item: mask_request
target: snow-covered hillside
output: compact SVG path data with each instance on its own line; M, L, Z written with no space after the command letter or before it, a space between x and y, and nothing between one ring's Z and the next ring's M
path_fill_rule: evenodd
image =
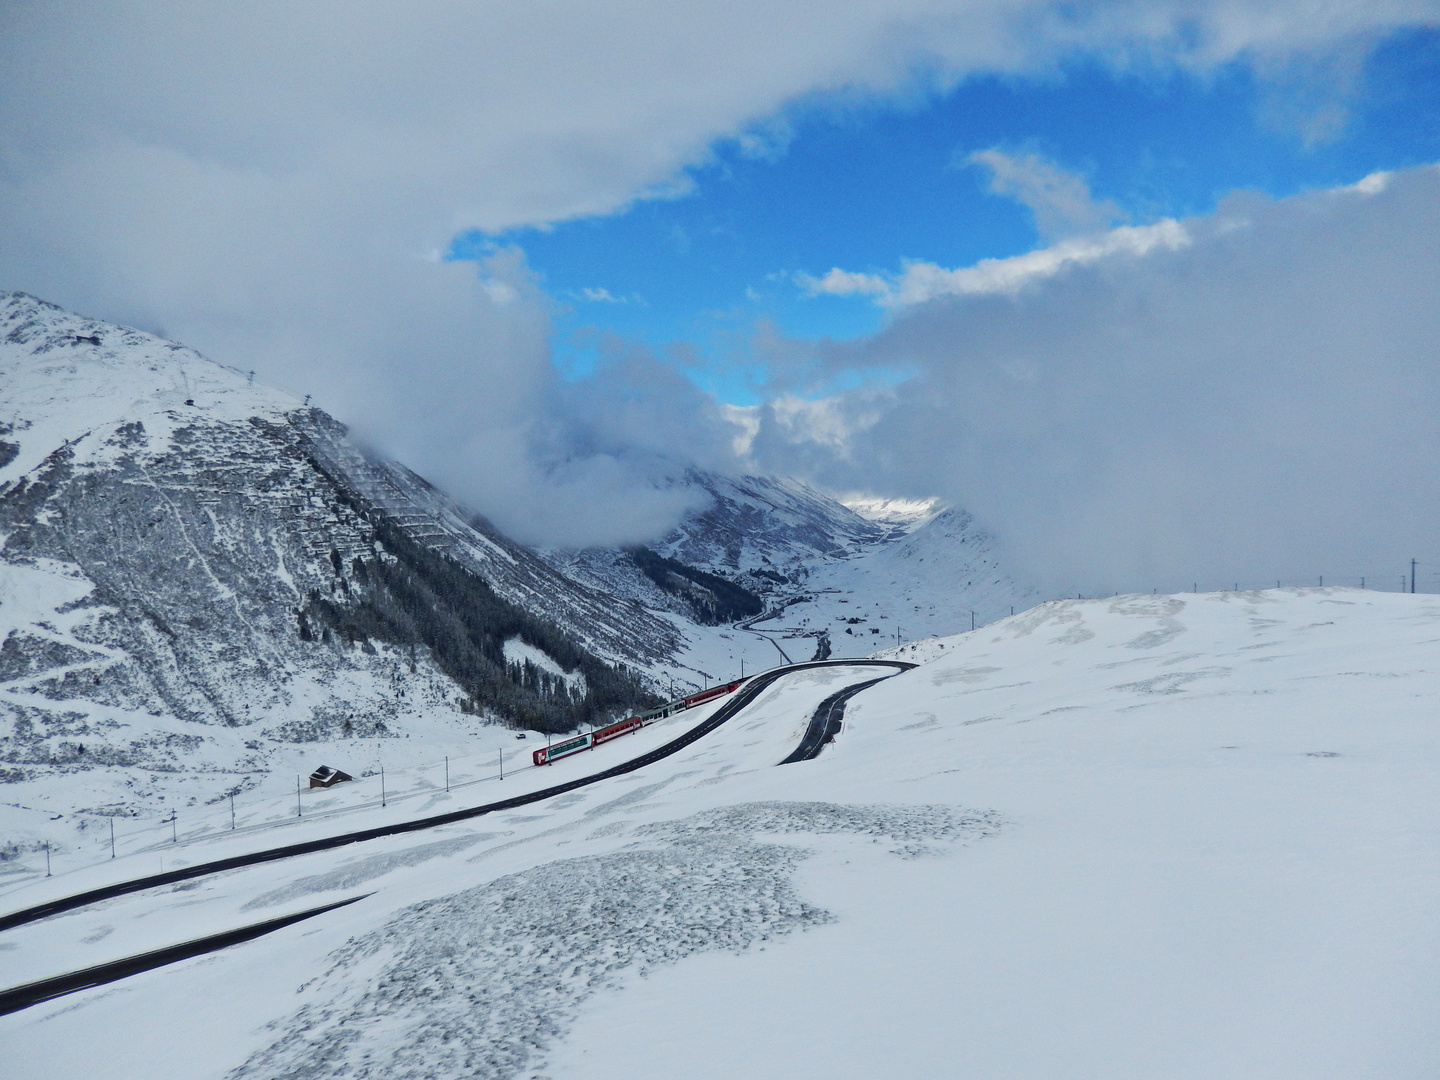
M687 469L674 483L692 490L704 508L687 516L671 532L651 545L660 555L736 582L774 604L799 593L812 566L823 560L850 557L905 535L905 525L865 517L798 481L754 476L734 478ZM542 552L552 564L615 595L637 598L652 608L690 615L690 605L646 579L626 552L603 549L572 550L552 549Z
M1055 602L930 646L934 658L853 698L840 737L814 761L776 767L818 703L844 685L875 677L874 669L831 669L786 676L730 723L662 762L520 810L135 895L0 934L22 977L88 964L362 893L367 899L265 938L0 1018L8 1077L618 1077L966 1076L992 1080L1429 1077L1440 1054L1440 838L1439 601L1432 597L1327 589ZM154 869L145 859L201 860L241 842L223 835L71 873L77 885ZM32 858L0 893L5 911L66 890ZM630 753L622 740L539 771L553 782L595 770Z
M794 481L687 474L684 482L703 488L711 504L654 546L660 554L723 576L758 594L764 606L749 627L696 626L686 605L648 580L624 551L534 554L400 465L363 454L328 415L170 341L69 313L22 293L0 297L0 778L0 852L49 843L69 848L116 816L154 820L179 808L191 815L234 792L266 798L321 762L361 772L493 750L479 728L493 712L472 702L428 644L415 649L345 615L358 601L357 565L394 558L400 538L467 569L504 600L553 624L600 661L621 664L656 690L689 690L788 658L809 659L827 633L835 656L863 656L900 627L908 638L966 627L971 606L995 612L1025 596L995 565L989 542L961 513L867 506L865 516ZM552 662L536 668L583 695L587 679ZM423 738L418 756L383 744L405 736Z
M962 509L939 509L932 504L859 499L854 509L797 481L758 477L730 478L690 471L684 481L708 498L708 507L686 518L653 548L662 555L739 584L760 598L765 611L738 631L684 627L688 647L677 654L685 667L736 672L742 655L751 664L810 659L822 634L828 636L830 656L866 656L883 643L960 632L1035 603L1036 590L1016 582L998 562L995 543ZM681 617L692 614L683 595L665 592L644 575L625 551L591 549L584 551L549 550L542 553L558 569L612 595Z
M566 673L591 665L585 679L558 680L584 696L607 660L639 669L670 656L683 640L674 624L575 584L398 465L366 459L327 415L179 345L134 330L79 317L23 294L0 294L0 791L0 853L75 839L75 831L105 820L201 805L254 789L279 767L283 788L292 785L296 760L369 770L381 755L355 741L418 735L465 753L487 721L512 718L456 681L469 658L439 655L402 610L364 608L378 572L415 576L429 566L422 606L455 622L488 597L555 625L574 647ZM489 643L503 680L502 640Z
M828 628L835 657L856 657L871 654L879 644L954 633L980 625L1035 603L1036 590L1017 584L999 564L993 539L977 528L968 514L958 509L947 509L905 535L848 558L827 560L816 565L806 580L806 595L776 619L756 627L794 628L790 633Z

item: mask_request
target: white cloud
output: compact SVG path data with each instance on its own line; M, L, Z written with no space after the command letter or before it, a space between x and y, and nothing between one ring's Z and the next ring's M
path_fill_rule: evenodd
M549 304L516 253L492 253L483 270L426 258L463 229L499 230L612 212L637 199L686 191L684 166L704 160L716 139L737 138L747 153L780 152L787 106L828 94L864 99L946 88L974 73L1047 73L1064 56L1202 69L1239 58L1321 54L1440 14L1436 0L1384 0L1366 5L1274 0L1259 7L1220 0L1130 0L1083 9L1059 0L743 0L724 5L557 3L481 4L445 0L190 5L171 0L76 0L62 5L8 4L0 51L0 287L25 289L88 313L159 327L204 351L315 398L376 441L508 523L539 522L558 499L545 488L555 441L535 434L572 421L548 358ZM582 530L589 514L611 535L627 509L619 480L573 507L567 527Z
M624 298L619 298L610 293L608 289L601 287L585 287L580 291L583 299L593 302L620 304L629 302Z
M1440 305L1440 167L1425 167L1275 202L1253 195L1235 196L1215 213L1139 240L1133 231L1115 253L1070 261L1068 273L1036 273L1016 292L1011 278L963 280L941 270L937 287L917 278L916 297L947 295L947 303L908 305L874 338L816 349L801 360L837 372L906 365L917 373L882 399L828 400L821 418L864 405L880 414L865 425L806 427L783 415L768 419L751 444L763 468L797 472L828 488L938 497L975 512L1007 544L1009 564L1057 591L1267 584L1278 578L1357 582L1405 566L1410 557L1440 562L1440 474L1425 464L1440 441Z
M971 267L948 269L926 261L906 261L900 274L888 277L833 268L820 279L798 274L795 278L807 295L870 296L883 307L900 309L947 296L1015 295L1025 288L1074 267L1088 266L1107 260L1142 257L1158 250L1177 250L1190 243L1190 236L1184 224L1168 219L1147 226L1121 226L1097 235L1068 239L1048 247L1014 257L982 260Z
M972 153L963 160L965 164L983 167L990 172L989 190L995 194L1015 199L1032 211L1037 230L1043 238L1056 238L1097 232L1124 219L1125 215L1114 202L1094 200L1084 178L1065 169L1033 152L1014 154L991 148Z
M943 296L1002 294L1013 295L1030 285L1056 275L1069 268L1088 266L1107 260L1143 257L1157 250L1177 250L1191 242L1186 226L1169 218L1146 226L1122 226L1097 235L1074 238L1016 257L982 260L973 266L952 270L922 261L907 262L897 280L880 298L886 306L899 307L921 303Z
M733 453L737 460L743 461L749 459L755 437L759 433L762 423L761 406L740 406L729 404L721 404L720 408L723 418L736 429L731 445Z
M1376 195L1382 193L1389 185L1393 174L1386 171L1377 171L1366 176L1352 186L1352 190L1362 195Z
M760 414L763 419L760 432L749 437L752 455L762 434L771 443L777 439L789 445L807 449L818 448L838 460L850 460L856 437L874 427L886 414L891 403L888 391L870 386L861 391L817 397L806 397L791 393L780 393L762 407Z
M891 283L881 276L867 273L845 271L837 267L830 270L822 277L818 278L802 273L796 274L795 279L807 296L815 296L825 294L839 296L864 295L883 297L890 295L894 289Z

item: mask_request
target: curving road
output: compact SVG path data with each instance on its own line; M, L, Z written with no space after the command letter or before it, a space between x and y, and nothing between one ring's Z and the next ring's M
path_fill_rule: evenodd
M677 738L638 757L601 772L516 797L455 812L214 861L79 893L1 917L0 929L9 928L108 899L167 884L381 837L425 829L538 801L644 767L674 753L710 733L741 711L775 680L797 670L837 666L885 666L904 671L917 665L901 661L810 661L774 669L752 678L708 719ZM15 1012L58 997L239 944L366 898L359 896L100 965L0 991L0 1015ZM850 686L830 696L815 711L800 746L780 764L812 759L839 728L846 700L891 675Z
M916 667L913 663L889 660L830 660L805 662L772 669L750 678L711 717L672 741L635 758L595 774L479 806L399 823L370 828L201 863L81 892L0 916L1 931L116 897L233 870L394 835L420 831L540 801L614 777L627 774L678 752L721 726L748 705L775 680L798 670L842 666L892 667L902 671ZM855 693L879 680L872 680L854 689ZM792 754L786 761L805 760ZM823 737L811 755L818 753Z
M296 923L357 902L371 893L314 908L131 957L0 991L0 1015L16 1012L51 999L119 980L137 974L254 939Z
M816 709L799 746L778 764L785 764L810 760L818 756L823 748L840 730L848 700L862 691L893 676L886 675L847 687L825 699Z

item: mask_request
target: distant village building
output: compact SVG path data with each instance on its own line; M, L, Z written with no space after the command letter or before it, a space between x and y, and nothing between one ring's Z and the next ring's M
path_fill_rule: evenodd
M355 779L350 775L337 769L322 765L310 775L310 788L329 788L336 784Z

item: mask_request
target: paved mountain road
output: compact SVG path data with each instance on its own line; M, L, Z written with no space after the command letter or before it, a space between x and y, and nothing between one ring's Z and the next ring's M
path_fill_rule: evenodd
M464 810L223 859L119 883L57 899L0 918L0 929L11 928L109 899L186 880L401 833L416 831L539 801L642 768L681 750L733 718L776 680L797 670L842 666L883 666L905 671L917 665L901 661L814 661L771 670L749 679L715 714L674 740L610 769L526 794ZM0 1015L21 1010L58 997L239 944L364 899L360 896L315 908L0 991ZM850 686L825 699L813 714L800 746L780 764L812 759L838 728L848 700L860 691L893 676L886 675Z
M0 916L1 931L120 896L233 870L403 833L420 831L533 803L640 769L675 753L720 727L754 700L772 682L792 672L816 668L844 666L881 666L907 670L917 665L901 661L885 660L809 661L772 669L750 678L712 716L675 739L644 754L600 772L524 794L470 808L214 860L79 892Z
M883 676L844 688L827 698L816 708L800 746L778 764L786 764L809 760L817 757L825 745L839 732L848 700L867 688L894 676Z

